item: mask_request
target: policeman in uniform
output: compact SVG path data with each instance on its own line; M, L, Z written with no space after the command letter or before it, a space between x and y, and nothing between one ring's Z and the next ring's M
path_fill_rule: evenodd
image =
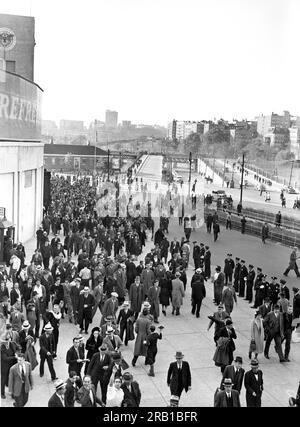
M258 299L258 294L262 281L262 277L263 279L264 275L262 272L262 268L258 267L257 268L257 272L254 284L254 290L255 292L254 305L250 307L253 308L257 308L262 304L263 300L263 298ZM258 301L261 301L259 305L258 302Z
M271 278L272 282L269 285L269 291L268 295L270 299L272 306L272 310L274 306L277 302L279 298L280 289L280 285L277 283L276 282L277 278L276 276L272 276Z
M206 279L211 277L211 253L209 249L209 246L205 246L204 264L204 274Z
M245 265L245 260L241 260L241 264L239 276L239 297L243 297L244 299L245 287L245 279L246 279L248 275L248 271Z
M253 295L253 289L255 277L256 273L255 275L254 266L251 264L249 264L249 270L246 283L246 296L245 300L246 300L250 303L252 303Z
M197 243L197 241L193 241L194 246L193 247L193 255L195 270L200 267L200 247Z
M234 288L237 294L239 291L239 277L241 265L240 262L240 258L238 257L236 257L235 260L234 278Z
M232 282L232 277L235 266L235 264L232 258L232 254L228 253L227 256L227 257L224 262L225 262L224 270L225 278L225 285L229 284L227 283L229 282L227 281Z

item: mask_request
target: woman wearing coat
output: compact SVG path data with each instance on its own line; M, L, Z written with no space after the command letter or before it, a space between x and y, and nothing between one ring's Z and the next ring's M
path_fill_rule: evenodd
M170 277L166 274L160 279L159 283L160 291L159 299L162 306L162 312L166 317L166 307L170 305L170 301L172 293L172 286L171 277Z
M148 309L144 308L142 312L142 313L137 320L135 325L136 339L134 349L134 356L132 362L132 366L135 366L137 360L139 356L146 356L147 354L147 339L150 332L150 326L152 322L149 318L148 311Z
M256 311L254 319L251 322L251 341L249 351L249 359L251 359L252 353L252 352L255 353L255 359L257 359L258 354L259 354L263 353L264 349L264 333L263 320L260 312Z
M148 300L151 305L150 312L150 314L152 314L154 319L154 323L160 323L158 322L159 312L159 298L160 292L159 281L157 278L154 282L153 286L150 287L148 293Z
M181 275L180 271L175 273L175 278L172 282L172 304L173 308L172 311L172 315L174 315L176 309L176 315L180 315L180 308L183 303L183 298L185 295L184 289L184 285L182 281L179 278Z
M93 355L98 352L99 352L99 346L100 348L103 340L103 339L100 334L100 328L98 327L94 327L91 332L91 334L86 343L86 347L87 353L86 358L90 360L91 360ZM87 361L85 364L84 374L86 374L88 369L89 362Z
M36 351L34 347L34 339L31 335L27 335L26 340L26 345L25 356L25 360L30 363L32 371L33 371L38 364L36 356Z

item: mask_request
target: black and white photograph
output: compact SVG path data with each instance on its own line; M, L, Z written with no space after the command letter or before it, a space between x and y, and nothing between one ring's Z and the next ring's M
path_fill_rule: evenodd
M11 0L0 4L0 301L1 407L97 407L102 421L136 423L144 408L148 409L148 421L198 422L200 408L239 407L300 407L300 89L299 76L300 4L299 0Z

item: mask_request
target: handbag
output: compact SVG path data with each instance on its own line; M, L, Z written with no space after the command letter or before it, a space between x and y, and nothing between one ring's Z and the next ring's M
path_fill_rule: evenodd
M255 352L256 350L256 344L254 339L253 338L250 342L249 352Z

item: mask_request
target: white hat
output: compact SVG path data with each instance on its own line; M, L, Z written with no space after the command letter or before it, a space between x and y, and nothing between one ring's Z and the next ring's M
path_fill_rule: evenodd
M52 331L53 329L52 325L51 325L49 321L45 326L44 329L46 331Z
M66 386L66 384L63 380L59 379L54 383L54 384L56 391L60 389L65 386Z
M108 325L106 333L110 333L114 331L113 327L109 326Z
M129 306L130 305L129 301L124 301L123 306Z
M151 307L151 304L147 301L145 301L144 304L144 308Z
M112 292L111 295L111 296L118 297L118 294L116 292Z
M29 329L30 327L30 325L28 321L26 320L25 320L22 325L22 328L25 329Z

